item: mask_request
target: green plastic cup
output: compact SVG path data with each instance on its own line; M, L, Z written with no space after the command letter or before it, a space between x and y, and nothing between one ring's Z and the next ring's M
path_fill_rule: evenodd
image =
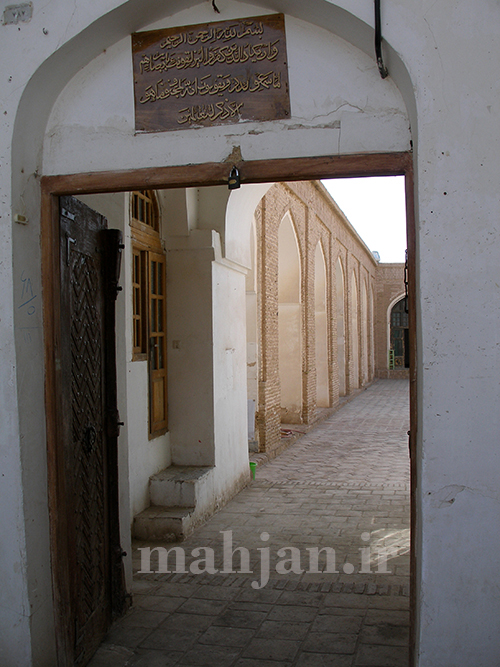
M252 479L255 479L255 472L257 467L257 463L253 462L249 462Z

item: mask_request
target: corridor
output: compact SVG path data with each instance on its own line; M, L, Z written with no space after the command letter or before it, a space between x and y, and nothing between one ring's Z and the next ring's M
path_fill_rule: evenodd
M134 605L125 618L114 625L90 665L94 667L196 667L407 667L409 634L409 533L408 382L404 380L378 380L330 417L309 431L276 459L257 468L255 480L183 543L162 544L163 554L152 549L159 545L134 544L134 568L137 572L134 581ZM167 555L165 549L181 548Z

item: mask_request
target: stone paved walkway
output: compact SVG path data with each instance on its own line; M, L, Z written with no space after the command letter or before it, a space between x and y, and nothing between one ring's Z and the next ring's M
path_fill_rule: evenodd
M278 458L258 468L255 481L181 545L187 563L175 574L175 553L169 553L168 572L158 573L159 563L156 552L151 558L151 573L136 573L134 583L134 608L114 626L91 663L91 667L198 667L408 667L409 604L409 517L408 382L403 380L380 380L296 442ZM134 544L134 568L141 569L141 549L157 545ZM193 574L194 569L207 570L211 565L216 573ZM239 552L228 554L238 546L244 548L243 561ZM177 545L163 544L168 550Z

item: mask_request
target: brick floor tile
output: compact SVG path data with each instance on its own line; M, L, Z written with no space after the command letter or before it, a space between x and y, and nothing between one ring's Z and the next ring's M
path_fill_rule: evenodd
M230 667L238 656L239 652L238 648L218 646L210 646L198 644L187 652L180 660L177 664L189 667Z
M398 610L409 610L409 598L402 596L397 597L390 595L384 596L380 595L370 596L368 603L369 608L375 609Z
M263 611L255 611L236 609L229 609L218 616L214 622L214 625L218 625L243 628L255 628L259 627L266 617L267 613Z
M127 664L127 667L172 667L178 664L178 662L183 655L182 652L147 650L138 649Z
M189 584L173 583L167 582L159 585L154 594L157 595L172 597L188 598L189 597L198 590L198 586L194 584Z
M280 606L275 605L268 615L268 620L282 621L301 622L311 623L317 615L318 610L314 607L305 607L289 605Z
M141 594L149 594L158 589L161 585L156 581L135 579L132 585L132 595Z
M301 650L305 652L320 653L345 654L354 654L357 638L357 634L336 634L328 632L324 633L316 632L310 632L307 638L302 645Z
M179 633L174 633L163 627L155 630L148 635L141 643L138 648L165 651L183 652L190 648L198 639L201 635L200 631L193 629L189 632Z
M323 614L317 616L311 627L311 632L330 633L343 633L348 634L359 633L362 622L362 616L345 616L347 615L338 616Z
M253 639L243 652L242 657L264 660L273 660L277 661L288 660L292 660L298 651L300 646L300 642L296 641L277 639L270 639L260 638L258 639Z
M129 627L117 624L111 628L105 639L105 643L130 648L135 648L152 633L152 627Z
M376 625L369 625L364 627L361 633L361 642L365 644L391 646L404 646L408 647L409 643L409 627L399 624L395 624L388 622L383 622Z
M176 613L171 615L159 626L168 633L174 634L178 636L191 635L194 633L203 632L214 622L214 617L205 615L187 614Z
M286 621L264 621L256 635L257 638L283 639L290 640L300 641L304 640L308 633L310 628L310 623L295 623Z
M408 647L396 647L376 645L361 645L354 665L356 667L409 667L409 658Z
M240 589L235 588L204 585L197 588L196 592L193 593L192 598L193 600L198 599L213 600L226 601L231 600L237 597Z
M89 663L88 667L125 667L129 664L129 660L133 657L133 651L125 647L103 644L100 647Z
M282 594L280 590L270 589L266 588L257 590L250 587L248 587L241 590L237 598L238 602L252 602L268 604L272 604L277 602Z
M353 663L353 656L349 655L309 653L301 653L296 664L297 667L351 667Z
M134 608L126 616L117 623L117 627L126 628L142 627L145 628L155 628L167 618L169 614L166 612L158 612L139 608Z
M259 602L252 602L238 599L230 604L228 611L236 610L243 611L251 611L263 613L265 617L272 608L271 604Z
M358 608L367 608L372 596L360 596L353 594L333 593L325 595L324 606L341 607L345 609Z
M377 625L385 622L397 625L409 626L410 622L409 610L385 610L369 609L366 614L365 619L365 625Z
M164 596L152 595L141 595L134 598L135 607L158 612L172 612L179 608L184 602L184 598L172 598Z
M216 616L222 612L227 607L227 601L223 600L210 600L191 598L181 604L178 609L179 612L185 614L199 614L203 615Z
M220 626L211 626L198 640L200 644L235 647L243 647L254 637L254 629L235 628Z
M292 663L287 661L285 662L281 660L277 661L272 660L266 660L247 658L242 658L236 662L234 667L291 667Z
M285 590L281 595L277 601L277 605L285 605L306 606L319 607L322 602L324 595L320 593L312 593L300 590L290 591Z

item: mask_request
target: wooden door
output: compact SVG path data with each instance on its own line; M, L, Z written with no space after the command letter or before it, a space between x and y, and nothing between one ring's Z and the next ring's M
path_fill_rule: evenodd
M105 218L72 197L60 197L61 350L61 397L61 436L57 451L59 478L58 526L67 534L59 536L60 549L55 574L66 585L55 588L63 593L59 608L59 626L64 634L62 664L83 666L88 662L107 632L116 608L122 606L124 593L121 575L121 551L119 547L117 457L118 414L116 408L116 370L114 336L114 312L117 279L119 232L108 230Z

